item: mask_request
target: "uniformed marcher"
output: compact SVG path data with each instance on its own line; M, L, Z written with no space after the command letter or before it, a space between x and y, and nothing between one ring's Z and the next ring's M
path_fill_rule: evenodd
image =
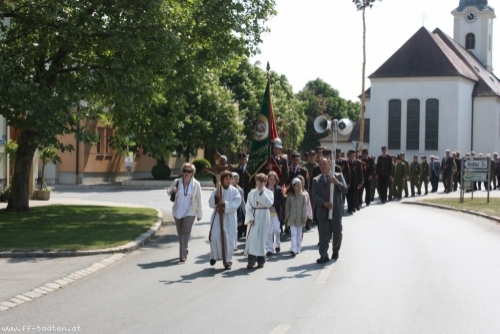
M404 186L404 182L406 182L408 175L408 171L406 165L403 161L402 157L398 156L396 160L395 172L394 183L394 199L397 200L401 200Z
M395 177L393 177L389 182L389 187L388 185L389 190L389 194L388 197L389 201L391 201L396 197L395 194ZM393 155L395 156L390 157L392 158L392 175L395 176L396 168L396 164L397 156Z
M387 202L387 191L389 182L392 178L393 173L392 172L392 159L387 153L387 149L384 145L382 148L382 155L379 156L377 160L376 175L378 179L378 183L379 185L378 190L381 201L382 204Z
M408 189L409 173L403 183L403 187L405 195L405 197L408 197ZM410 165L408 161L408 160L405 159L405 154L403 151L401 154L401 162L405 164L408 172L409 171L409 167Z
M421 159L422 160L421 165L421 172L419 182L419 189L422 189L422 182L424 185L424 189L425 191L424 195L428 195L428 187L430 176L430 167L428 162L427 161L426 156L422 156Z
M371 154L371 158L374 162L374 166L373 164L374 171L373 178L371 182L371 201L374 201L375 195L375 190L378 189L378 179L376 176L377 165L375 162L375 157L372 155ZM380 197L380 194L379 195Z
M372 187L372 183L375 173L375 164L374 159L369 156L367 149L362 149L362 160L364 173L363 178L364 176L364 182L363 187L359 192L359 196L358 205L361 206L363 191L364 188L365 194L365 202L366 206L369 206L372 199L371 189Z
M419 162L418 161L418 157L416 154L413 159L413 161L410 165L409 174L410 178L411 196L414 197L415 195L415 188L417 188L417 194L421 196L421 190L419 180L419 178L421 174L421 166Z
M353 214L358 208L358 196L357 194L363 185L363 176L362 171L361 162L356 159L356 153L353 149L348 152L348 164L350 171L350 182L349 189L347 194L348 210L348 214Z
M448 193L452 191L453 184L452 181L453 174L456 170L455 160L454 159L450 154L451 153L449 149L448 148L445 152L445 157L443 157L441 165L441 169L440 171L442 174L442 178L445 189L444 193Z

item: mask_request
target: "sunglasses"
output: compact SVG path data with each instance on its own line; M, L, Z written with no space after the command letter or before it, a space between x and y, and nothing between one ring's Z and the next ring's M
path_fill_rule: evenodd
M183 172L184 173L189 173L189 174L193 173L193 170L188 170L184 169Z

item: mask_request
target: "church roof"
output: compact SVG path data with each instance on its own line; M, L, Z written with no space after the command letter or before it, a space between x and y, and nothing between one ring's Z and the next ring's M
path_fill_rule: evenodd
M488 6L488 0L460 0L459 5L456 9L457 13L463 11L466 7L473 6L477 8L477 9L481 11L488 10L494 11L494 9L490 6Z
M368 78L410 77L460 76L462 76L472 80L477 81L478 77L464 62L441 38L422 27L398 50L381 66Z
M475 72L478 78L476 90L474 96L500 96L500 82L496 76L485 68L479 60L475 57L473 53L464 48L452 38L447 35L438 28L433 31L433 34L437 35L443 42L447 44L450 49L461 58L463 62L467 64L471 70Z

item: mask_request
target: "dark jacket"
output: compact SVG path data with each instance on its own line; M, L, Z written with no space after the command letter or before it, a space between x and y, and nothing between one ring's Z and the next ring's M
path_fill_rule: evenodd
M298 171L294 172L294 168L292 165L289 170L288 179L286 183L288 189L289 185L290 186L293 179L300 175L304 178L305 182L305 189L308 189L309 180L308 179L308 173L306 169L299 166L298 165L297 170Z
M331 187L329 183L327 184L326 178L321 174L313 179L312 190L312 194L317 205L316 214L318 219L328 219L328 214L329 210L324 206L325 203L330 201L329 193L327 191L327 187ZM342 217L344 213L344 205L342 195L347 194L348 190L347 185L341 173L335 173L335 177L338 179L341 184L340 186L334 186L333 217Z
M248 173L246 173L246 166L247 168L246 164L244 169L239 165L232 170L235 172L239 175L239 181L238 185L243 189L244 195L244 200L246 204L247 196L251 189L250 181Z
M357 186L362 185L364 181L363 174L362 165L360 161L356 160L350 160L348 161L350 172L350 180L349 182L350 186Z
M280 223L283 222L283 206L285 202L285 198L282 189L279 185L276 185L274 189L274 201L273 206L275 207Z
M384 155L380 155L377 160L376 174L380 177L388 177L392 176L393 172L392 164L392 157L388 155L382 156Z

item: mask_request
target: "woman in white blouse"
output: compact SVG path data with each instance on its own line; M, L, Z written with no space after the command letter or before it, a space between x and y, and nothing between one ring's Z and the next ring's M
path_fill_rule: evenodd
M189 163L184 163L181 170L182 172L182 176L174 181L168 190L169 195L175 192L175 201L173 205L172 212L175 221L180 244L180 262L186 262L188 252L188 243L195 217L198 221L202 219L201 185L194 177L196 170L194 165Z

